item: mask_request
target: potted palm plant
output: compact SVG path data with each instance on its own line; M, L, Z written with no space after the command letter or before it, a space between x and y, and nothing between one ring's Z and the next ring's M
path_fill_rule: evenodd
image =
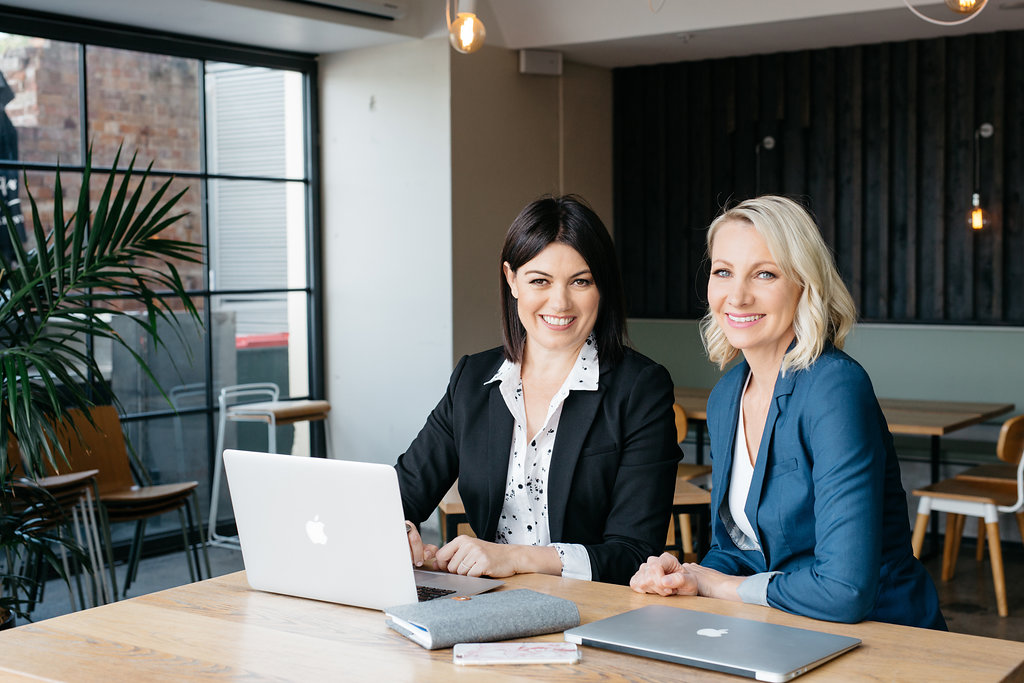
M39 525L49 501L35 489L17 483L8 454L13 439L29 474L39 474L59 463L63 455L56 433L73 407L86 412L98 402L116 402L96 359L83 342L87 339L109 340L126 349L159 389L159 384L145 361L112 326L113 319L126 318L139 325L157 346L162 344L157 325L163 320L180 335L182 317L201 325L200 317L188 294L174 262L201 262L201 244L161 237L163 231L186 214L171 214L184 191L172 195L168 179L147 197L145 187L153 164L140 174L134 174L134 155L127 169L119 170L120 149L95 206L90 202L91 150L85 159L80 196L66 219L59 168L55 175L53 225L44 225L32 193L28 191L28 208L35 249L23 247L7 204L0 203L13 250L8 256L0 252L0 563L0 622L6 613L24 615L25 594L33 579L19 570L27 553L39 552L64 577L51 546L55 542L80 554L75 543ZM126 310L117 303L126 300L134 301L139 312Z

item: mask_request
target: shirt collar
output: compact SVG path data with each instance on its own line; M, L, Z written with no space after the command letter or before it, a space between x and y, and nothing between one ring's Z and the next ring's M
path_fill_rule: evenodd
M583 390L594 391L598 389L600 371L599 366L598 351L595 336L591 332L582 348L568 376L566 384L569 390ZM521 380L521 364L505 359L491 379L483 384L487 385L495 382L509 382L518 385Z

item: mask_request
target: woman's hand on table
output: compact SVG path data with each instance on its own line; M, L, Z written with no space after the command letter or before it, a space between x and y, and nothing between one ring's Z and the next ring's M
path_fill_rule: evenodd
M640 565L637 571L630 580L630 588L639 593L651 593L665 596L677 594L684 595L696 595L698 590L696 579L676 557L669 553L663 553L660 557L650 556L646 562Z
M639 568L630 581L630 587L635 591L641 593L650 593L666 596L675 594L684 595L693 595L737 601L740 599L736 590L746 577L731 576L695 563L680 563L677 558L669 553L664 553L659 557L650 556Z
M561 561L556 550L552 547L503 544L484 541L474 537L461 535L455 538L436 552L437 570L472 576L508 577L518 573L538 572L559 575L561 571Z
M414 524L407 520L405 522L409 544L412 563L416 567L431 566L438 550L437 546L430 544L424 544L417 528Z

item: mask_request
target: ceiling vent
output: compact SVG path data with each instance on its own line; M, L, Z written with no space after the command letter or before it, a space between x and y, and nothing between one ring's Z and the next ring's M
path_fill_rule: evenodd
M293 3L327 8L360 15L392 20L401 19L406 13L407 0L287 0Z

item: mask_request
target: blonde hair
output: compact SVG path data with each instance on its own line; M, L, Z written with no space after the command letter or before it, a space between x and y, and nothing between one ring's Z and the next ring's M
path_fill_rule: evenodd
M764 239L773 258L785 276L798 284L802 288L793 323L796 342L783 358L781 372L805 369L817 359L828 341L841 350L856 318L855 305L836 268L832 254L822 238L819 229L808 211L795 201L781 196L766 195L745 201L719 215L710 225L707 234L707 250L709 259L716 233L723 224L732 221L742 221L752 225ZM729 342L710 309L700 323L702 340L710 361L723 368L740 353Z

